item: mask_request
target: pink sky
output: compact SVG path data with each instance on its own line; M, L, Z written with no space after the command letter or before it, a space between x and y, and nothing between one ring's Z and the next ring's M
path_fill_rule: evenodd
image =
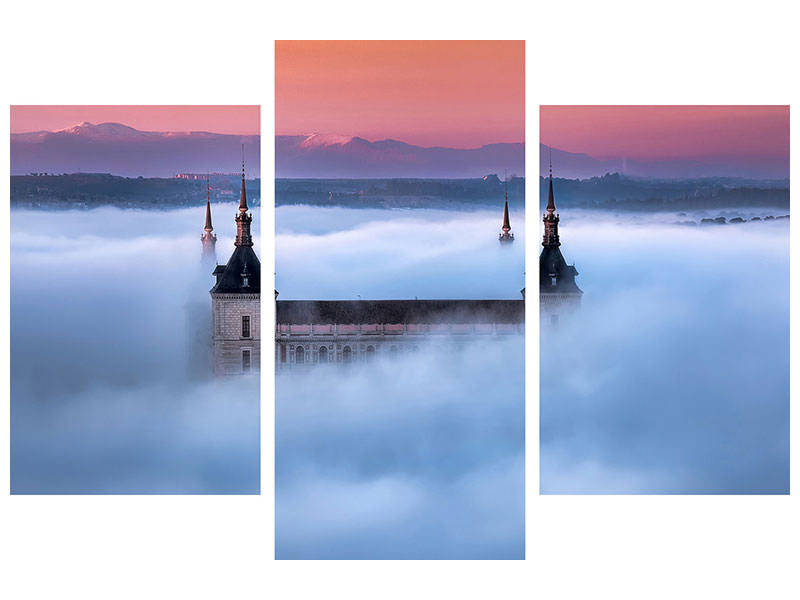
M674 159L687 158L700 159L711 156L787 158L789 153L789 106L541 106L540 111L540 139L542 143L566 151L585 154L601 159L625 157L642 160Z
M102 106L11 106L11 133L21 133L38 131L64 129L85 121L93 123L118 122L143 131L179 132L190 131L205 131L217 133L243 135L260 133L260 112L258 106L143 106L106 105Z
M277 41L276 46L276 134L295 135L316 132L357 136L372 140L391 138L419 145L470 148L497 142L524 142L524 41Z

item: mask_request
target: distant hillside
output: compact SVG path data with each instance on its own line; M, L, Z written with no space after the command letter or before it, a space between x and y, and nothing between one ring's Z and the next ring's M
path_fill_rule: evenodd
M757 207L789 208L789 195L788 182L782 181L763 182L723 178L712 178L681 180L660 180L625 177L615 173L583 180L554 178L554 192L557 208L561 210L568 208L584 208L638 211L688 210L710 208ZM548 180L544 177L539 177L539 209L543 211L547 200Z
M524 143L502 143L486 145L475 149L459 149L439 147L425 148L390 139L373 142L357 137L312 134L307 136L276 136L276 177L283 178L476 178L489 173L502 173L507 169L509 174L524 176Z
M106 123L100 124L82 123L74 127L58 131L45 131L11 135L11 175L35 173L111 173L115 175L131 177L170 177L182 172L236 172L241 170L241 148L244 143L248 177L260 177L260 137L255 135L242 136L200 132L169 133L140 131L119 123Z
M275 206L293 205L332 206L354 208L432 208L465 210L490 207L502 211L504 200L504 184L496 175L490 175L482 178L465 179L278 179L276 183ZM509 205L512 210L523 211L525 204L525 179L517 177L508 182Z
M680 160L640 161L624 158L601 160L585 154L567 152L556 148L552 148L552 163L555 176L570 179L582 179L601 176L608 173L619 173L627 176L685 180L690 179L716 177L732 177L758 179L784 179L789 177L789 159L781 160L770 157L712 157L702 160ZM545 176L548 172L551 149L540 143L540 175Z
M104 174L91 174L81 173L65 175L11 176L11 206L17 208L51 209L92 208L103 206L116 206L126 208L164 209L185 206L197 206L206 203L206 180L193 180L170 178L128 178ZM211 202L238 202L241 180L238 176L211 176ZM246 180L246 188L249 206L258 206L260 202L260 179Z

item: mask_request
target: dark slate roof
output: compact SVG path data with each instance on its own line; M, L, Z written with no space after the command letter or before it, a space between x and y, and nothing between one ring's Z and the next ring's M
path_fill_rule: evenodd
M217 281L210 293L244 293L249 294L260 293L260 261L251 246L237 246L227 264L217 266L214 273L217 277ZM242 274L246 265L248 276L249 287L242 287Z
M283 324L303 324L316 323L320 324L397 323L437 323L441 322L460 323L524 323L524 300L360 300L310 301L276 300L277 322Z
M578 274L577 269L573 266L567 264L560 250L557 246L549 246L543 248L540 258L540 291L543 293L583 293L575 283L575 278ZM555 274L557 283L554 287L552 284L551 274Z

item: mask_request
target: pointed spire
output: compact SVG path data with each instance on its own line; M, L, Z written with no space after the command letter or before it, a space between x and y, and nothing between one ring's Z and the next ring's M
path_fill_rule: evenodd
M560 240L558 230L559 217L556 212L553 189L552 162L552 150L550 147L550 163L548 183L549 184L548 195L548 199L546 207L546 213L543 218L545 231L544 232L543 247L556 247L560 246Z
M552 149L553 148L549 147L550 154L549 169L549 183L548 200L546 208L547 212L551 214L555 212L555 208L553 188L552 163Z
M510 232L511 228L510 224L508 202L508 182L507 171L506 169L504 177L505 194L504 195L505 202L504 203L504 209L503 224L501 229L502 233L500 233L499 238L501 244L511 243L514 239L514 234Z
M248 208L246 198L245 175L244 143L242 146L242 178L241 185L240 200L239 211L243 213L247 212Z
M204 230L209 233L213 230L212 220L211 216L210 197L210 174L207 174L207 196L206 217Z
M237 229L237 233L235 242L235 246L253 246L250 227L251 227L252 215L248 213L248 208L246 200L244 160L244 145L242 145L242 178L239 211L235 218Z

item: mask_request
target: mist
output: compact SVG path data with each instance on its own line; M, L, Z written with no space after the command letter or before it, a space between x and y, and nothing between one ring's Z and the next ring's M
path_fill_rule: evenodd
M11 493L259 493L259 426L258 377L220 380L211 376L211 317L209 289L213 286L212 265L201 264L199 235L204 219L204 207L161 211L124 210L113 208L59 212L12 210L11 216ZM233 249L235 204L213 205L214 221L218 228L217 257L224 264Z
M376 299L451 298L470 299L493 298L519 299L524 282L524 214L511 212L511 224L516 240L514 245L501 247L497 238L502 222L502 206L495 212L483 210L472 212L420 209L369 210L296 206L284 206L276 209L276 285L281 299Z
M544 327L541 342L541 492L546 493L657 493L738 494L789 493L789 221L756 222L718 226L681 227L668 224L674 214L632 218L571 211L561 217L562 252L569 263L575 262L584 294L580 310L561 319L555 330Z
M280 559L524 559L524 336L514 335L458 344L444 338L421 343L419 352L406 352L368 364L320 365L300 370L278 370L276 377L276 557ZM524 282L524 236L522 215L511 215L517 242L501 249L497 237L503 213L424 210L363 210L299 207L277 208L276 279L280 299L484 298L519 298Z

